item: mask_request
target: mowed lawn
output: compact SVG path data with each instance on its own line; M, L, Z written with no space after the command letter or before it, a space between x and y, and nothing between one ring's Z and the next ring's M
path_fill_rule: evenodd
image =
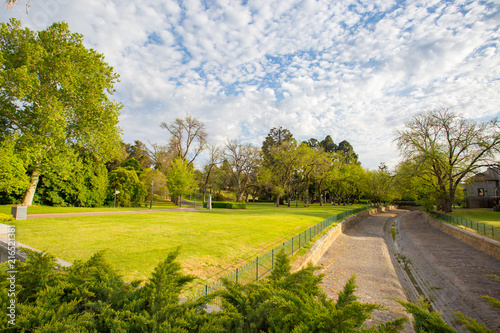
M474 208L476 209L468 208L457 208L452 212L447 214L449 215L472 221L479 222L486 224L492 225L496 227L500 227L500 212L495 212L490 209L482 208Z
M359 208L363 205L338 206L277 208L267 205L245 210L206 210L137 214L125 214L50 218L19 220L11 223L16 224L16 239L20 242L49 253L67 261L86 260L96 251L106 250L106 258L119 270L126 280L141 279L147 278L157 264L165 258L168 252L181 247L180 259L186 271L204 279L230 266L238 265L266 251L331 216L344 211Z

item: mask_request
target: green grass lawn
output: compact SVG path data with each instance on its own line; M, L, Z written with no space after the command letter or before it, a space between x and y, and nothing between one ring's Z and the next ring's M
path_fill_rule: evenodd
M492 225L496 227L500 227L500 212L494 212L490 209L482 208L470 209L472 208L457 208L451 213L447 213L449 215L472 221L479 222L486 224Z
M358 208L363 205L341 206L315 206L307 208L272 208L272 204L267 205L261 204L252 209L242 210L205 210L140 214L127 214L31 219L12 222L16 227L16 239L22 243L47 252L70 262L87 259L96 252L107 248L107 258L124 276L125 280L142 279L148 277L156 265L165 258L168 252L180 246L181 250L180 259L185 269L201 278L206 278L226 267L241 264L266 251L331 216L344 211Z

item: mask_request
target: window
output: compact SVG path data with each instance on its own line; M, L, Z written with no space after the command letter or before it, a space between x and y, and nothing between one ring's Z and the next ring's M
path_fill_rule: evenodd
M484 188L478 188L478 196L483 197L484 195Z

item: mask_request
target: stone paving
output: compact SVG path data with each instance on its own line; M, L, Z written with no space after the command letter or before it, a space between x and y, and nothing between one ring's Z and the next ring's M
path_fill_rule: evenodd
M500 299L500 284L492 278L484 276L488 274L500 275L500 261L438 230L425 221L420 212L410 212L402 210L394 210L389 212L376 214L360 221L338 238L325 254L318 264L324 274L323 287L329 298L337 298L338 293L352 274L356 274L358 289L356 294L361 302L376 302L385 306L389 311L375 313L372 323L389 320L404 315L402 307L392 299L415 300L421 295L425 296L432 306L433 310L443 312L443 318L459 332L465 332L454 320L453 312L459 311L484 323L491 329L500 332L500 310L492 308L481 296L487 295ZM394 242L391 233L391 226L395 226L396 233ZM412 328L408 324L405 331L412 332Z
M421 291L431 304L433 309L443 313L443 318L458 331L463 332L462 328L454 321L454 312L460 312L476 319L479 323L483 323L490 329L500 332L500 310L493 308L481 296L488 295L495 298L500 299L500 283L488 276L492 274L500 276L500 260L493 257L442 232L428 223L424 218L421 212L411 212L398 217L395 221L396 233L396 246L395 251L399 252L400 261L405 264L418 284Z
M406 300L406 296L400 283L392 262L388 247L384 238L384 225L397 214L391 212L386 212L373 215L359 221L344 233L340 235L317 264L323 268L320 272L325 274L322 285L328 297L336 299L339 292L352 275L356 273L356 281L358 288L356 295L361 302L375 302L383 305L390 311L377 311L369 325L392 320L405 314L401 305L392 299ZM409 324L406 331L412 331Z

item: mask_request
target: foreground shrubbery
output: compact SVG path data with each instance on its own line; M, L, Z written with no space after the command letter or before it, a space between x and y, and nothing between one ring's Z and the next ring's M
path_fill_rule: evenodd
M354 293L356 289L354 276L350 279L336 301L327 299L320 287L322 275L314 275L315 268L311 266L296 273L290 273L289 261L283 252L278 255L275 269L263 283L241 285L225 281L226 289L196 301L179 303L179 293L194 277L182 273L180 264L176 260L179 251L175 251L159 264L148 281L126 283L105 259L101 251L85 262L78 262L66 269L58 266L53 255L28 252L29 259L24 263L17 262L15 278L16 291L15 314L15 327L6 313L0 317L0 329L10 332L398 332L404 329L405 317L370 328L362 326L374 310L383 308L379 304L358 302ZM415 327L430 332L438 332L434 328L439 327L441 332L452 332L437 313L428 313L425 303L415 304L401 302L416 319ZM11 303L9 274L5 263L0 275L1 294L0 307L6 310ZM216 297L222 301L222 310L209 313L205 311L205 304Z

